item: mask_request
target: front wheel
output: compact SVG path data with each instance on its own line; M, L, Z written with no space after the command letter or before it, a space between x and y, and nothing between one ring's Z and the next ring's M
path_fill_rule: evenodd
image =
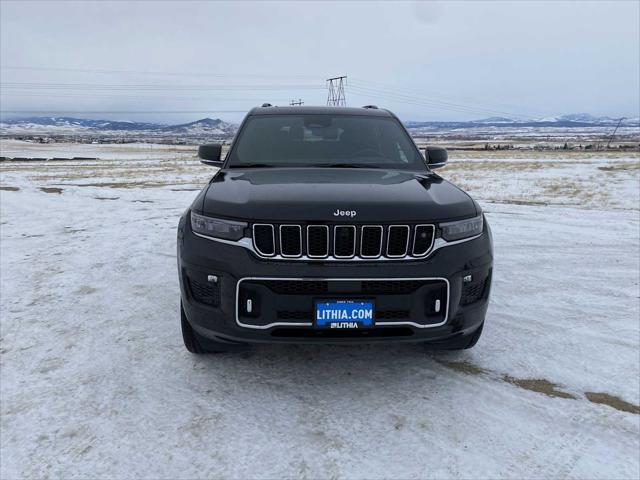
M483 330L484 322L483 322L478 329L474 332L466 346L465 345L464 349L469 349L474 347L480 338L481 335Z
M184 345L189 352L196 354L218 353L222 353L242 351L247 349L246 345L236 344L229 344L208 339L201 336L196 333L189 323L181 301L180 306L181 326Z
M457 338L451 341L430 343L430 342L423 344L428 351L450 351L470 349L476 345L483 331L484 321L475 331L460 338Z

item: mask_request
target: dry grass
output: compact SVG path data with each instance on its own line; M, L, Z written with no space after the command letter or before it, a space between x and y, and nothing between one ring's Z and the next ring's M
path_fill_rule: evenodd
M640 406L632 404L623 400L618 397L606 393L586 392L585 395L589 401L593 403L606 405L623 412L634 413L632 414L640 415Z
M574 395L560 390L558 385L544 379L520 379L507 376L503 376L503 380L509 383L524 389L543 394L548 396L569 399L577 399Z
M598 167L599 170L612 172L625 171L629 171L640 170L640 162L621 162L613 165L601 166Z

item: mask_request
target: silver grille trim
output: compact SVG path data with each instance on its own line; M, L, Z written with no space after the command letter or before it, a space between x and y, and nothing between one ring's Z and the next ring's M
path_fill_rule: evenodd
M252 236L254 240L256 237L255 231L256 227L266 227L270 228L271 232L272 239L273 245L273 254L267 254L261 251L257 246L255 240L253 243L253 247L258 255L267 258L273 257L276 255L275 242L275 230L273 224L263 224L257 223L252 225ZM207 237L207 238L215 239L211 237Z
M434 225L426 224L419 224L415 225L414 234L413 236L412 255L417 258L422 258L428 255L432 250L434 245L435 239L435 229ZM423 227L431 228L432 233L431 242L425 253L420 254L416 254L416 244L417 234L418 230Z
M235 242L224 241L245 246L250 243L250 249L259 257L272 259L295 260L359 261L408 260L426 258L434 249L437 244L435 224L394 225L312 224L305 225L295 224L271 224L257 223L252 226L253 238L245 238ZM429 232L431 238L420 239L430 246L424 252L424 242L416 252L416 237L419 228L421 233ZM256 238L257 226L263 229ZM271 230L271 246L268 234ZM265 233L264 226L269 228ZM264 253L273 251L273 254Z
M362 225L360 230L361 232L360 255L361 259L376 259L382 256L382 249L384 237L384 227L380 225ZM365 229L380 229L380 242L378 252L376 255L366 255L363 253L364 239L364 233Z
M434 239L430 250L425 254L421 256L406 255L400 258L390 258L383 256L375 258L366 258L359 255L349 259L336 258L330 255L324 258L310 257L306 253L296 258L284 257L277 253L273 255L266 255L257 248L252 238L246 237L236 241L213 237L193 232L194 236L228 245L244 248L260 258L285 261L309 261L332 262L373 262L396 261L414 261L423 260L431 255L439 249L475 240L481 237L483 233L475 236L454 241L447 241L440 237ZM272 226L272 224L262 224L258 223L253 226L262 225ZM425 224L414 225L413 232L417 226L425 226ZM426 224L434 227L435 232L435 225ZM275 237L273 240L275 245Z
M481 237L483 233L475 236L454 241L447 241L441 238L436 238L430 252L426 255L422 257L406 256L402 258L389 258L381 256L375 259L362 258L358 256L348 260L340 259L330 256L323 259L315 258L304 255L296 259L286 258L279 255L266 256L259 253L253 243L252 238L246 237L236 241L218 238L192 232L194 236L204 239L232 246L240 247L249 251L258 257L271 260L304 261L337 262L370 262L423 260L439 249L475 240Z
M338 259L349 259L354 258L356 254L357 234L357 228L353 225L335 225L333 231L334 229L334 241L333 243L334 247L333 252L334 250L334 257ZM337 239L338 235L337 233L338 229L353 229L353 244L351 250L352 253L349 255L337 255L336 250L337 252Z
M408 251L409 239L411 235L411 228L407 225L390 225L387 230L387 239L386 256L390 258L401 258L406 256ZM400 254L390 254L389 251L390 243L393 229L406 229L407 235L405 246L403 252Z
M310 327L314 324L310 322L301 322L297 323L285 322L276 322L265 325L259 325L247 324L240 321L239 312L240 287L242 282L254 280L302 281L365 281L388 280L402 282L402 281L429 280L441 281L446 284L447 296L445 305L445 315L443 321L439 323L429 324L421 324L411 321L394 321L376 322L376 326L386 326L409 325L416 328L425 329L437 327L444 325L448 321L449 313L449 307L451 292L451 288L449 280L444 277L393 278L384 277L366 278L297 278L275 277L245 277L238 280L236 285L235 312L235 319L238 326L246 328L257 329L263 330L278 326L299 326Z
M307 254L309 258L319 259L323 259L329 257L330 235L330 228L326 225L307 225ZM326 233L326 253L323 255L311 255L310 253L311 249L309 245L310 233L310 229L321 228L325 229Z
M302 230L300 225L290 224L283 224L279 226L279 235L280 255L285 258L297 258L301 257L303 253L302 251L303 247L302 238ZM300 249L298 253L292 254L285 254L284 252L282 238L283 240L283 228L296 228L298 231L299 243Z

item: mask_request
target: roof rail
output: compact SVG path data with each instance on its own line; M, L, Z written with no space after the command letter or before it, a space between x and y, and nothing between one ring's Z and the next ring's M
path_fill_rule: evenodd
M263 107L272 107L273 105L269 103L264 103L260 106Z
M366 105L361 108L368 109L377 109L379 108L375 105Z

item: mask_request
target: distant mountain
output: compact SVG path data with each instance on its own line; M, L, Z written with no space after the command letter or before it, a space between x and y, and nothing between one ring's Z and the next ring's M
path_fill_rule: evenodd
M555 122L565 122L586 123L602 125L603 124L617 124L620 118L614 118L606 116L594 116L588 113L576 113L572 114L568 114L554 117L538 119L538 121ZM622 122L624 123L629 119L626 119Z
M6 135L81 135L107 137L111 135L123 137L126 132L126 137L163 137L208 139L206 138L229 139L234 135L239 126L219 119L204 118L193 122L174 125L127 121L97 120L68 117L29 117L31 118L9 119L0 121L0 133ZM432 121L424 122L408 121L404 123L412 133L419 134L423 131L469 129L537 128L542 127L572 128L579 127L615 127L619 119L603 116L597 117L584 112L553 117L528 120L497 116L471 121ZM622 125L628 127L640 127L640 118L632 118L623 120Z
M72 133L81 134L120 133L124 132L140 134L191 136L231 137L237 129L237 125L225 122L220 119L205 118L190 123L174 125L168 125L153 123L126 121L96 120L67 117L28 117L30 118L8 119L0 121L0 132L12 134L67 134Z
M476 120L475 123L486 124L490 124L505 123L505 124L517 122L518 121L511 118L505 117L494 116L494 117L485 118L485 119Z
M163 130L169 132L177 134L181 133L194 134L212 134L232 136L237 129L237 125L228 123L218 119L206 118L189 123L163 127Z
M63 128L90 128L108 130L140 130L157 128L158 124L126 121L97 120L68 117L31 117L11 120L5 120L0 123L1 126L7 125L12 126L22 126L26 128L31 128L34 126L43 126Z
M538 119L514 119L506 117L491 117L483 119L468 121L439 121L417 122L413 121L405 122L405 126L410 130L415 129L457 129L470 128L493 127L499 128L510 127L555 127L562 128L616 126L620 118L613 118L604 116L598 117L585 113L578 113ZM631 118L622 120L621 126L636 127L640 126L640 118Z
M570 114L564 115L557 117L558 122L559 121L583 122L592 123L611 122L615 120L609 117L596 117L588 113L576 113L574 114Z

